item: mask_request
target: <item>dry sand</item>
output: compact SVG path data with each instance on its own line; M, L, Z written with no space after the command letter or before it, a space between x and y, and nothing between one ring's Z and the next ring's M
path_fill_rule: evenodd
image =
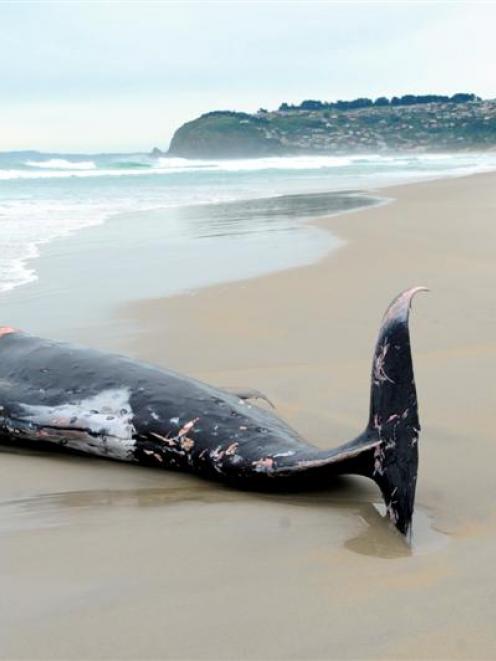
M490 174L397 187L386 191L394 203L321 221L347 243L318 264L249 281L211 288L189 296L139 303L122 314L142 321L142 332L120 350L175 368L218 385L257 387L268 394L283 417L322 448L337 444L360 432L367 418L370 361L381 314L397 291L415 284L429 285L433 293L415 299L412 323L412 340L423 430L414 541L411 550L387 526L371 504L381 500L373 482L350 478L321 494L283 497L239 493L186 476L78 458L2 454L0 465L0 570L2 586L0 605L0 655L7 658L354 659L358 658L491 659L496 657L494 614L496 598L496 441L494 432L496 381L496 174Z

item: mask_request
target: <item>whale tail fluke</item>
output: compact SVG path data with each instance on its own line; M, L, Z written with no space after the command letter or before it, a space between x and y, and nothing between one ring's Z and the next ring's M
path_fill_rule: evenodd
M418 439L420 428L409 331L409 315L412 298L420 291L427 291L426 287L416 287L405 291L395 298L385 313L374 352L371 379L370 414L366 429L353 440L331 450L319 451L317 455L304 460L289 458L278 460L278 467L270 472L271 478L278 475L285 478L290 477L298 484L326 484L331 475L342 474L359 474L374 480L382 491L389 518L402 534L409 535L414 507L418 460Z
M403 534L409 534L414 506L418 459L418 437L420 428L408 323L412 298L420 291L427 291L426 287L416 287L405 291L395 298L385 313L375 349L372 366L370 412L367 435L381 441L373 450L368 474L380 487L385 501L390 519Z

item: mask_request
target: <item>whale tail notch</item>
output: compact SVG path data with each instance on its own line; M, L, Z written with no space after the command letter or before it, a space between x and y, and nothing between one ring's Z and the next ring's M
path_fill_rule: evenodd
M410 532L414 506L418 460L418 439L420 428L408 323L412 298L420 291L427 291L426 287L416 287L405 291L395 298L385 313L374 352L371 381L370 415L366 435L380 441L371 454L368 474L380 487L386 504L389 517L399 531L406 535Z

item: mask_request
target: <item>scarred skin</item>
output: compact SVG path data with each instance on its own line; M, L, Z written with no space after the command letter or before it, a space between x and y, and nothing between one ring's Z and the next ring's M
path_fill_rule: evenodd
M6 327L0 328L0 435L3 443L25 443L42 447L59 446L89 454L169 469L185 471L224 481L241 488L276 489L312 488L330 483L334 476L346 473L362 474L375 480L381 489L392 521L403 534L409 532L413 511L417 466L417 443L419 427L408 326L409 309L413 294L425 288L414 288L398 296L386 312L373 357L370 419L365 431L352 441L332 450L322 450L308 443L294 430L272 413L249 403L246 393L232 394L177 373L123 357L63 343L43 339Z

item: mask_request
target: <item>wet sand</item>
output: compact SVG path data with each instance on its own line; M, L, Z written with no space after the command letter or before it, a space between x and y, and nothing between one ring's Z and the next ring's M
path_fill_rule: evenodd
M496 353L496 222L496 175L490 174L397 187L386 192L394 203L318 222L346 242L338 251L316 264L244 282L213 287L191 295L144 302L123 308L121 318L140 322L141 330L131 339L115 338L119 349L220 385L258 387L274 401L279 413L316 444L327 448L350 438L363 428L367 417L370 359L384 306L399 290L418 283L429 286L433 292L414 300L412 336L422 426L420 467L413 546L409 548L384 522L373 505L381 500L373 482L356 478L344 479L324 492L297 496L243 494L189 477L84 458L6 453L0 454L0 566L2 589L0 604L0 654L2 658L235 659L445 659L490 659L496 656L493 608L496 597L496 443L494 438Z
M111 215L100 225L87 227L43 245L39 257L26 265L36 273L36 280L0 294L1 322L29 330L34 334L114 348L116 340L134 336L138 326L129 322L119 324L114 313L120 306L147 298L177 295L221 283L242 280L314 262L340 246L339 242L330 232L302 221L378 203L376 199L357 191L331 191L327 193L307 193L221 203L152 209Z

